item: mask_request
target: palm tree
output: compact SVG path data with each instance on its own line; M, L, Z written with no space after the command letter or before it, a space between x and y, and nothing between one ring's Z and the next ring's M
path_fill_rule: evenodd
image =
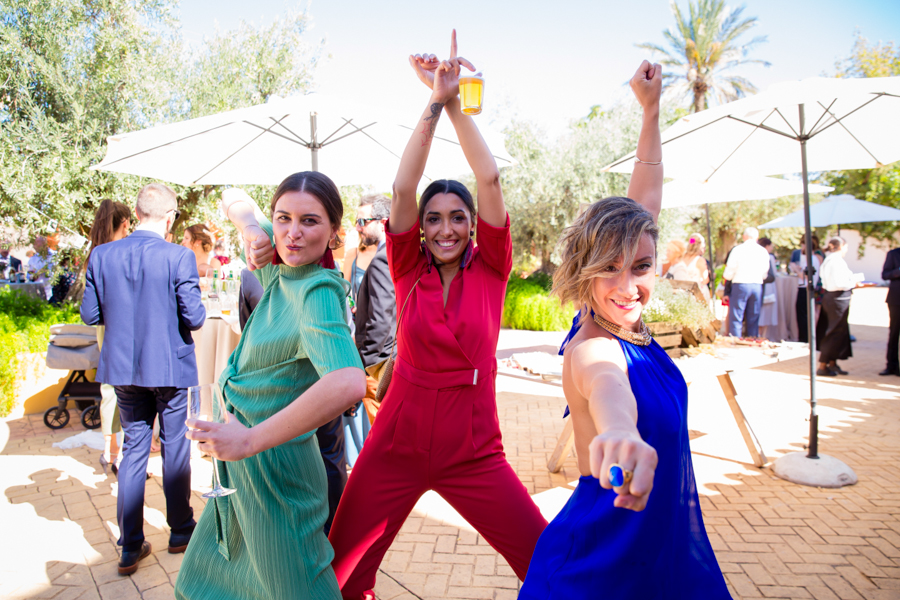
M705 110L710 93L720 103L728 102L756 92L756 87L743 77L725 74L729 70L740 65L755 63L770 66L767 61L745 58L752 47L767 40L765 36L756 37L746 43L739 43L736 39L756 25L756 17L742 19L743 5L737 8L729 8L724 5L724 0L689 0L689 18L685 19L681 10L673 0L670 5L676 22L675 30L669 29L664 32L669 48L649 43L635 44L640 48L662 55L661 65L676 67L679 72L665 73L664 86L691 99L693 112Z

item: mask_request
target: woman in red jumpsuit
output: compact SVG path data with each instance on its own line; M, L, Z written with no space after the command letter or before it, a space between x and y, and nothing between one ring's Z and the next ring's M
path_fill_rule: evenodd
M404 153L395 183L387 240L388 263L395 287L398 315L408 295L406 307L398 321L398 352L389 389L342 497L329 537L335 552L333 566L344 598L374 598L375 574L387 549L421 495L431 489L439 493L505 558L522 581L545 521L506 459L502 444L495 398L496 351L505 292L512 263L510 231L495 161L470 116L462 115L457 95L460 64L474 70L470 62L456 57L454 32L450 61L438 62L433 55L409 57L420 79L434 92ZM472 196L460 182L443 180L428 185L416 209L416 189L424 169L437 120L445 111L455 128L463 150L476 177L478 193L477 226ZM471 244L477 229L477 246Z

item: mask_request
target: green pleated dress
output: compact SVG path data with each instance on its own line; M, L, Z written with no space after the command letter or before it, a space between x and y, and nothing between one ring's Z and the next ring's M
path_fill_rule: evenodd
M229 496L208 501L185 555L175 587L176 598L187 600L258 599L340 600L341 596L332 568L333 551L322 530L328 514L326 473L313 430L284 444L237 462L218 462L222 485L238 490ZM281 264L254 271L265 290L219 380L228 410L247 426L255 426L288 405L324 375L337 369L362 366L344 317L347 285L339 272L314 265L291 267ZM271 223L260 223L271 237Z

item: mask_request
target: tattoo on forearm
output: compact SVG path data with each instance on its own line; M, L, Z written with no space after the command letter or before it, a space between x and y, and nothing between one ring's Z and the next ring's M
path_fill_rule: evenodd
M444 103L433 103L430 108L431 112L430 116L424 118L424 124L423 129L421 132L423 136L422 145L423 146L427 145L433 139L438 119L444 106Z

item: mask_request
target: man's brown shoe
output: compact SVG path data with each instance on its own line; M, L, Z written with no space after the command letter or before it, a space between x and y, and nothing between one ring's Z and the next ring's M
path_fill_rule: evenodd
M143 541L141 548L137 551L123 551L118 566L118 573L121 575L132 575L138 568L138 562L151 554L151 544L147 541Z

